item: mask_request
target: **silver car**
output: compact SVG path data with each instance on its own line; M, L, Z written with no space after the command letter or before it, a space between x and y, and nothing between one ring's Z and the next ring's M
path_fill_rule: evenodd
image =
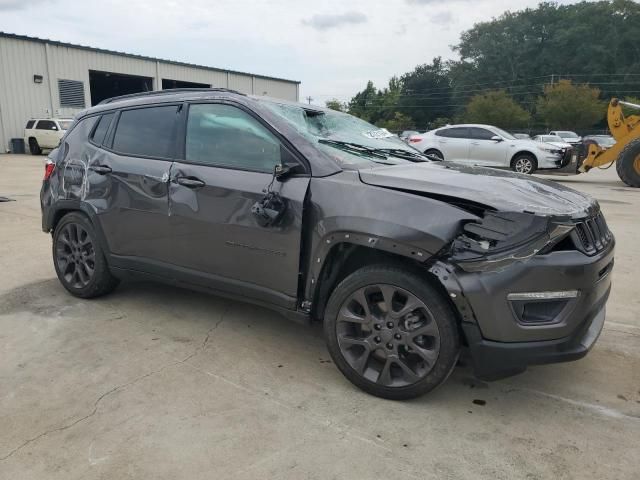
M539 169L555 169L562 168L566 163L563 150L555 146L526 139L518 139L511 134L495 126L476 124L466 124L462 125L451 125L430 131L423 134L411 137L411 145L424 153L442 160L477 165L494 167L509 168L520 173L530 174Z

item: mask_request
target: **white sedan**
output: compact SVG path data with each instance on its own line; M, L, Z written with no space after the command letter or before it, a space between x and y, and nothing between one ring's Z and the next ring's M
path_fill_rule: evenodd
M495 126L476 124L465 124L463 125L450 125L421 134L410 137L410 145L426 154L444 161L453 161L473 165L508 168L520 173L530 174L539 169L558 169L566 165L567 161L564 150L553 145L525 139L517 139L511 134Z

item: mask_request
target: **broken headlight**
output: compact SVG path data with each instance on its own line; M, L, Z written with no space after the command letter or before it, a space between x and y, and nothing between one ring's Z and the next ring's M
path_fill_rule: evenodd
M535 255L562 240L575 226L556 223L549 217L529 213L511 212L486 212L481 221L464 224L462 234L455 239L452 245L452 254L451 259L466 271L472 272L476 271L491 270L502 268L516 261L523 261Z

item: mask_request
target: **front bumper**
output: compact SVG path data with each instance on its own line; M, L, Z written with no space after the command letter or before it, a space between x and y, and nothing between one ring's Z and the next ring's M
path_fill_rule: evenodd
M534 342L517 342L513 343L497 342L484 339L477 325L469 323L462 324L474 365L474 372L477 377L487 380L495 380L523 372L530 365L564 362L577 360L584 357L596 342L602 330L605 319L605 299L599 309L582 323L576 331L569 336L555 340Z
M521 262L516 262L499 271L464 272L457 268L447 268L448 280L445 286L449 291L462 319L461 323L477 375L487 379L504 377L524 370L527 365L576 360L584 356L594 344L603 326L606 302L610 294L615 241L612 237L608 246L596 255L589 256L577 251L559 251L533 257ZM578 291L578 297L565 300L565 304L549 309L551 317L540 321L530 321L522 316L522 309L508 298L509 294L528 292L558 292ZM540 309L534 305L531 311L544 313L544 308Z

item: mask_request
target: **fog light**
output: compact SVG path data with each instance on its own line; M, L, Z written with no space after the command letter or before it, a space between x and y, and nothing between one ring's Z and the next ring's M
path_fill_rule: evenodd
M567 299L576 298L579 294L579 290L571 290L567 291L536 292L511 293L507 295L507 299L511 301L536 300L544 300Z

